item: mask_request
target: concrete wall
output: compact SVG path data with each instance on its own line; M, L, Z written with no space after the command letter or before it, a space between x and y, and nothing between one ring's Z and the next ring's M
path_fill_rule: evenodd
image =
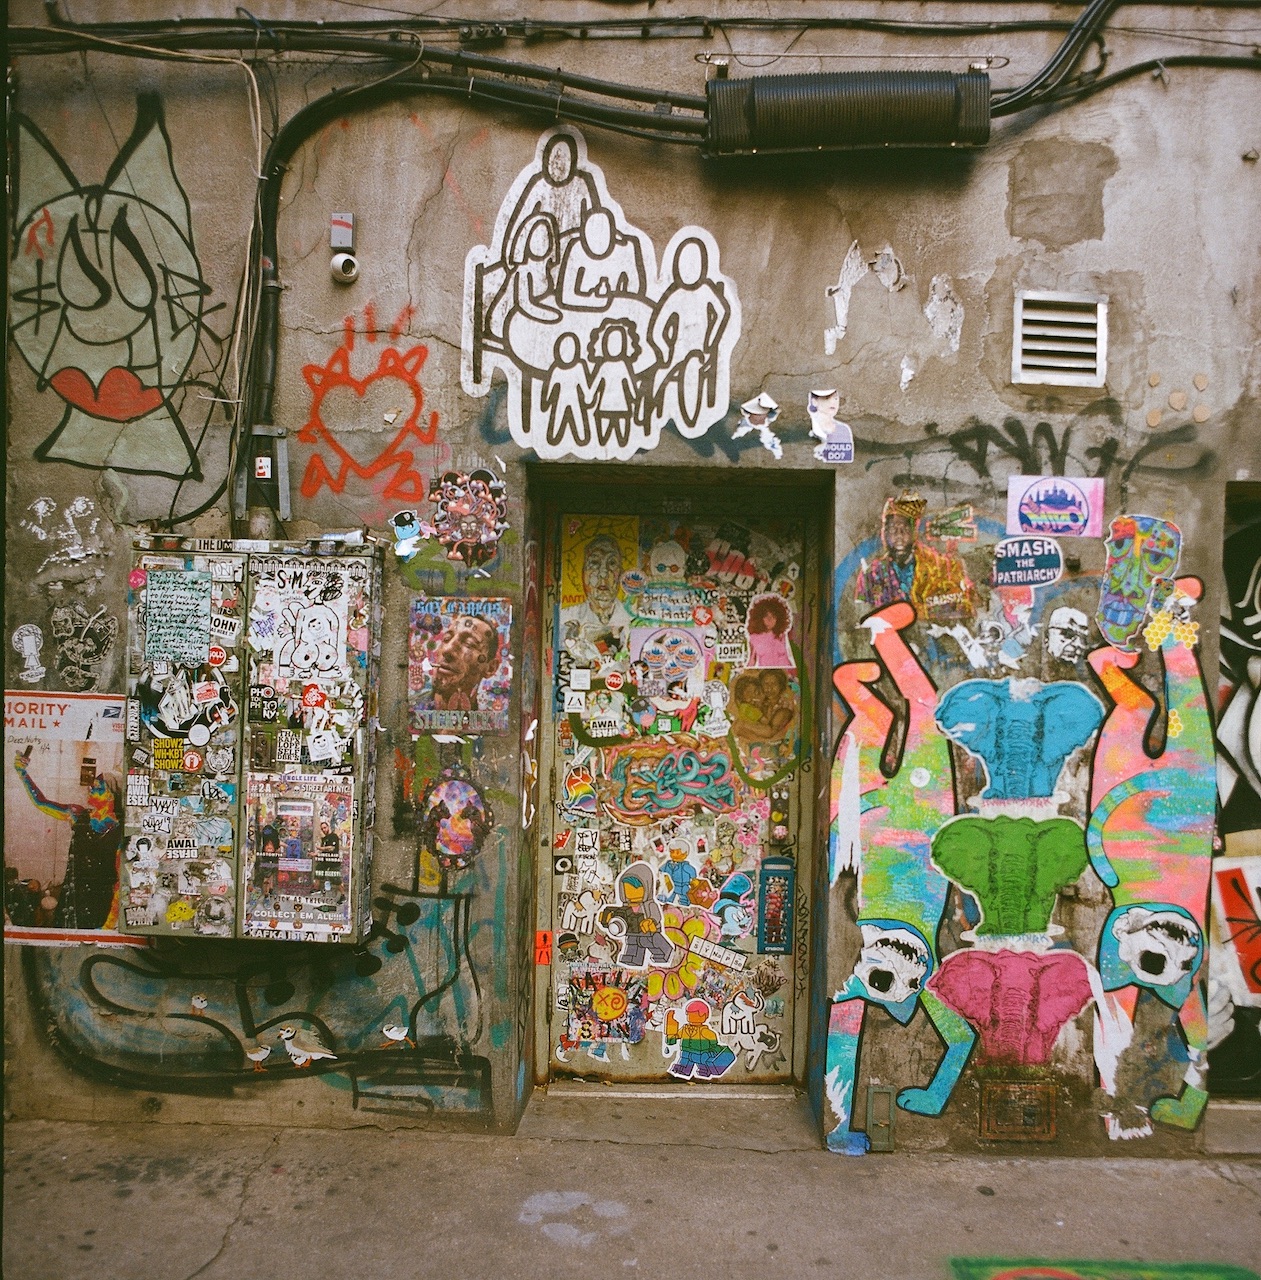
M1126 1150L1184 1149L1200 1116L1207 1028L1200 998L1214 799L1213 728L1200 669L1214 669L1225 483L1251 479L1258 455L1257 77L1245 72L1177 69L1128 81L1075 107L1001 121L986 150L706 162L689 150L570 126L626 237L651 244L664 275L643 292L655 305L684 240L702 242L732 314L716 356L715 408L678 430L679 403L624 453L651 476L683 469L836 473L831 641L836 699L814 749L830 815L828 880L814 905L811 1083L831 1146L859 1150L869 1082L896 1090L898 1144L969 1150L984 1122L1058 1135L1044 1149L1087 1149L1141 1134ZM386 566L376 883L404 881L417 865L417 802L443 767L464 770L496 818L460 889L471 895L467 958L454 957L441 899L404 924L387 892L369 946L320 961L228 942L152 952L81 946L8 949L8 1105L15 1115L164 1118L265 1124L514 1123L528 1088L534 850L528 729L537 712L538 538L529 525L527 462L597 460L615 477L619 449L583 443L531 400L511 345L473 375L468 258L494 266L513 199L539 178L550 121L422 96L336 117L299 150L286 175L279 226L280 334L275 424L286 429L293 510L284 537L366 526L389 547L400 508L434 519L427 487L440 474L485 469L504 482L506 528L482 564L449 558L435 537ZM129 539L156 522L199 537L226 537L240 302L259 152L242 68L129 60L105 53L19 60L9 365L7 688L50 707L59 691L123 692ZM514 670L509 727L450 747L408 734L406 670L408 605L417 592L512 601ZM170 1019L198 993L231 1031L242 991L259 1009L317 1014L335 1037L341 1066L312 1081L225 1070ZM1108 299L1108 377L1102 389L1015 386L1010 379L1014 295L1033 288ZM1058 540L1064 568L1055 584L998 590L992 579L1012 475L1101 481L1104 529ZM65 255L73 212L82 238L124 203L144 214L128 254L169 268L155 276L161 338L87 311L94 277ZM497 51L631 83L700 89L708 39L565 43ZM422 1018L435 1047L425 1068L399 1080L376 1057L382 1025L438 983L455 960L457 982ZM258 77L265 122L349 80L335 64L270 58ZM817 461L807 400L830 387L855 440L852 464ZM1047 58L1057 35L985 37L1011 63L993 77L1016 84ZM360 278L343 286L329 279L329 217L354 212ZM740 406L763 392L778 403L779 458L742 424ZM34 818L11 800L5 858L26 881ZM1118 31L1107 37L1117 66L1184 46ZM145 312L146 270L115 257L114 296ZM1165 8L1161 26L1232 29L1238 14ZM915 540L916 580L898 582L898 520ZM1139 611L1130 624L1100 628L1100 608L1128 599ZM869 35L858 48L874 57L909 51L905 39ZM738 49L776 50L784 33L739 33ZM974 55L980 36L910 50ZM77 306L81 346L49 323ZM86 963L106 974L107 1005L83 982ZM835 37L814 33L794 53L835 52ZM850 68L805 57L775 71ZM96 18L140 16L140 7L114 3ZM10 20L43 22L33 3Z

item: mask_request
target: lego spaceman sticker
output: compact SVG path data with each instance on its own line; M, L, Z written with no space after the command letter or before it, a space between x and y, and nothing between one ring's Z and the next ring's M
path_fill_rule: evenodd
M659 261L651 238L632 224L609 193L602 170L588 159L586 141L577 129L565 125L542 134L533 163L520 173L501 203L491 244L474 246L466 258L461 382L469 395L486 396L496 369L508 380L508 419L513 441L547 459L571 456L592 460L625 459L656 446L668 421L686 438L697 438L724 417L729 403L729 361L741 329L741 310L734 283L720 271L718 246L708 230L686 225L669 240Z

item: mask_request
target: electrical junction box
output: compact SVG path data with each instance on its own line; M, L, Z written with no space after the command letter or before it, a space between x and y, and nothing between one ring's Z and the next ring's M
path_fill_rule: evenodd
M372 825L375 817L375 693L380 652L380 560L352 535L310 543L148 538L137 543L130 580L127 818L120 881L120 924L125 932L193 937L242 937L323 942L359 941L370 926L369 893Z

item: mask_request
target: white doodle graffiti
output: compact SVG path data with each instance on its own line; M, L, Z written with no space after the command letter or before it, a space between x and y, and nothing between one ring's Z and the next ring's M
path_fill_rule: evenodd
M103 554L105 546L99 533L100 519L93 500L80 494L62 509L60 521L55 519L58 509L57 501L47 497L39 497L26 508L30 517L22 520L19 525L50 549L36 571L36 577L51 566L76 564Z
M43 635L39 626L32 624L24 624L15 630L12 637L13 647L21 656L25 665L23 670L18 673L18 678L27 683L34 683L42 679L46 673L46 668L40 663L40 656L43 645Z
M545 458L627 459L656 445L668 420L688 439L701 436L728 411L730 355L740 335L741 313L734 282L720 273L718 245L706 229L685 226L670 239L658 267L652 239L630 223L608 192L602 170L588 160L585 141L575 128L549 130L539 140L534 163L522 171L502 201L491 246L475 245L466 258L462 376L468 394L486 396L497 368L509 382L509 424L515 442Z

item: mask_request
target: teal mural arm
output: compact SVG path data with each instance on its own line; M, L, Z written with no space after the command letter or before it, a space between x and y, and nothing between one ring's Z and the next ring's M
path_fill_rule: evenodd
M966 1064L975 1041L975 1034L963 1018L945 1005L930 991L925 990L921 995L920 1002L946 1046L946 1052L928 1088L909 1088L901 1091L896 1104L906 1111L929 1116L939 1115L945 1106Z
M1119 877L1103 846L1103 829L1108 819L1122 801L1137 790L1128 783L1123 783L1108 792L1101 800L1091 817L1086 834L1087 848L1091 867L1106 887L1115 888L1119 883Z
M866 1133L853 1131L850 1126L852 1120L859 1047L866 1005L862 998L846 998L846 992L854 982L852 978L845 989L839 992L830 1012L827 1039L824 1088L826 1100L838 1123L825 1137L829 1151L852 1156L866 1155L871 1145Z

